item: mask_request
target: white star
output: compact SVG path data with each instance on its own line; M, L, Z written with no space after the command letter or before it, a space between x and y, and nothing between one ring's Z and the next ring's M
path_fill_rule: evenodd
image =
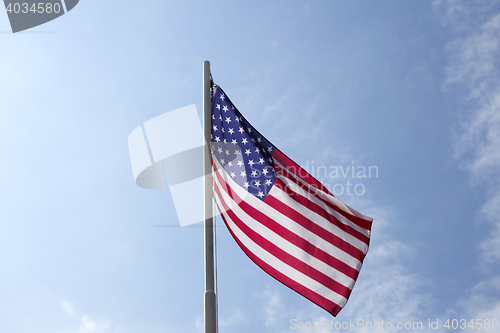
M255 170L253 170L251 174L252 177L256 177L257 175L257 171Z
M232 122L231 121L230 117L226 117L226 120L224 120L228 123Z
M223 133L225 132L224 128L222 127L221 129Z
M251 129L252 130L249 126L247 130L248 130L248 133L251 133Z
M228 162L228 166L231 167L233 166L232 162Z
M242 142L243 144L247 144L248 142L246 138L243 138Z
M243 172L242 170L240 176L242 177L246 177L246 171L243 170Z
M225 164L225 160L223 159L220 160L220 161L223 166Z
M261 185L259 180L258 180L256 181L255 181L254 185L255 183L255 186L259 187Z
M232 134L230 135L234 134L234 132L233 128L231 128L228 130L229 134Z
M235 177L235 173L233 172L231 172L230 175L233 179Z
M267 179L265 183L267 185L271 185L271 183L272 183L270 179Z
M216 108L219 110L220 110L220 104L217 104Z
M226 107L224 104L223 109L223 111L226 111L224 112L228 111L227 105Z
M223 102L225 97L224 95L225 94L222 94L221 93L220 98Z
M219 120L222 120L222 116L220 114L219 116Z
M216 125L213 125L213 130L216 131L218 130Z
M243 127L239 127L239 132L241 133L245 132L244 131Z
M264 158L259 158L259 164L264 164L265 160L264 162Z
M217 149L219 153L222 153L223 149L220 147Z
M255 143L256 142L254 138L252 136L251 141Z
M242 160L239 160L237 163L237 165L241 167L242 165L243 167L243 163L244 164Z
M216 142L220 142L220 138L217 136L216 135L215 140Z
M267 149L269 153L270 152L272 151L272 147L268 147Z
M230 153L229 150L226 150L225 152L228 157Z
M232 142L230 142L234 145L238 144L237 143L237 140L236 139L232 139Z
M238 123L240 121L238 117L235 118L235 119ZM233 109L234 111L234 106Z
M215 117L213 113L212 115L212 119L215 120Z
M225 138L224 139L223 141L225 145L227 142Z
M257 141L259 144L262 140L261 137L258 137Z
M247 156L251 154L250 149L246 149L245 152L246 155L247 153Z
M254 166L252 165L256 163L252 160L249 160L248 163L250 166Z
M235 150L234 154L238 156L241 152L240 150Z
M248 189L249 185L248 182L244 182L244 185L242 185L246 188L244 189Z
M258 153L260 152L259 148L256 147L255 152Z
M267 175L268 171L267 172L267 168L264 168L262 172L264 175Z
M262 198L264 195L262 191L259 191L259 195L258 193L259 198Z

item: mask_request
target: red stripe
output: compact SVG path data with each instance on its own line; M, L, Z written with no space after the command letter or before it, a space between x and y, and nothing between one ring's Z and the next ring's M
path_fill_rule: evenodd
M296 234L292 232L263 213L257 210L237 196L235 192L230 190L230 186L226 183L220 173L216 171L215 173L222 187L229 195L233 200L239 202L238 206L255 220L291 243L302 249L307 253L346 275L355 281L359 273L357 270L312 244Z
M331 278L320 271L312 267L286 252L253 230L247 225L239 219L233 211L228 209L229 208L223 200L218 187L216 187L216 192L226 212L241 231L246 234L249 238L266 251L283 262L309 277L315 280L338 294L343 296L347 299L349 297L351 290Z
M221 214L223 220L232 236L240 247L251 260L272 277L303 296L324 309L335 317L342 308L338 305L315 292L302 285L296 281L285 275L271 266L254 254L247 248L243 244L235 235L229 225L224 214ZM229 210L224 212L229 213Z
M320 196L313 190L303 184L290 174L289 171L284 169L280 165L275 164L275 170L282 175L291 181L295 183L310 194L317 198L342 215L352 222L361 227L369 231L371 228L372 221L368 221L358 217L345 211L341 209L336 205L329 201L324 199Z
M281 179L277 178L274 184L276 187L280 189L296 202L321 216L339 228L344 232L356 238L367 245L369 246L370 238L358 231L352 228L352 227L341 222L333 215L329 213L321 207L316 203L312 201L300 194L296 192L287 185ZM355 248L363 254L365 254L360 249ZM264 200L267 201L269 196Z
M292 207L285 204L281 201L271 195L267 195L264 201L266 203L313 233L353 257L362 262L366 254L352 244L318 225L305 217ZM309 209L314 210L314 207L308 207L315 204L304 198L298 198L298 195L294 195L293 198L299 204ZM323 210L317 213L329 221L329 215ZM274 185L281 189L284 185L281 181L277 179Z

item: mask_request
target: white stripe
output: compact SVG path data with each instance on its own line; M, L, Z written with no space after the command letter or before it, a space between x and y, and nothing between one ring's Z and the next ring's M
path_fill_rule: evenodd
M292 199L289 194L274 185L268 195L270 195L282 202L291 208L296 210L298 209L293 208L300 204L300 214L301 214L317 225L327 230L338 237L357 248L365 254L368 250L368 245L357 238L346 232L325 218ZM304 197L304 198L317 204L326 211L328 207L324 202L312 200L313 199L317 199L310 195L303 189L299 186L285 177L278 175L279 178L294 192ZM337 218L341 216L345 219L342 215L338 214L338 216L333 215ZM333 211L335 210L329 209Z
M283 262L263 249L249 238L245 233L240 230L230 218L225 210L223 210L223 214L232 232L245 247L254 255L275 269L298 283L308 289L331 301L341 307L343 307L347 301L346 298L338 294L304 274ZM221 205L219 196L215 193L215 199L218 205Z
M351 267L359 271L361 267L361 262L357 259L323 239L304 227L267 204L251 195L237 184L228 176L224 177L225 171L215 158L215 163L217 167L217 173L220 174L235 194L241 198L244 197L244 201L254 208L275 221L279 221L279 224L300 237L327 253Z
M324 202L317 198L312 195L304 195L305 197L319 205L326 210L329 214L333 215L342 223L354 229L368 237L370 237L371 232L353 222L330 207ZM310 185L302 179L294 174L288 170L289 174L294 178L299 181L311 191L319 196L323 199L331 203L340 208L348 213L352 212L343 208L345 207L349 208L335 197L328 194ZM300 188L300 186L292 182L285 177L287 176L282 176L281 180L287 179L287 184L294 184L295 188ZM275 160L275 163L281 167L286 170L285 167ZM368 217L361 215L363 219Z
M299 247L271 230L257 221L237 205L233 205L232 212L251 229L278 247L307 265L321 272L334 280L352 290L355 281L351 278L315 257L311 255ZM221 193L222 199L229 207L233 200L222 188L217 178L217 177L215 177L215 182Z

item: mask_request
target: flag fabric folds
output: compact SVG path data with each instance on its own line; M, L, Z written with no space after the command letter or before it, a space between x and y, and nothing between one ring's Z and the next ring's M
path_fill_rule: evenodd
M345 306L356 280L369 247L372 219L359 213L341 202L313 177L279 150L250 125L228 98L220 87L215 87L211 107L212 161L214 169L213 180L213 194L220 213L228 229L242 250L261 268L276 279L326 310L334 316Z

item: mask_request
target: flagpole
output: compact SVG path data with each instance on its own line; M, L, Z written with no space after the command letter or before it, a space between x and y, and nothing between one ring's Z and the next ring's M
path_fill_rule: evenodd
M211 86L210 71L210 61L205 61L203 65L203 118L204 140L206 145L203 151L204 191L204 207L205 239L205 282L204 305L204 311L205 333L217 333L217 321L214 264L214 233L212 203L212 169L210 152L211 134L211 101L210 90Z

